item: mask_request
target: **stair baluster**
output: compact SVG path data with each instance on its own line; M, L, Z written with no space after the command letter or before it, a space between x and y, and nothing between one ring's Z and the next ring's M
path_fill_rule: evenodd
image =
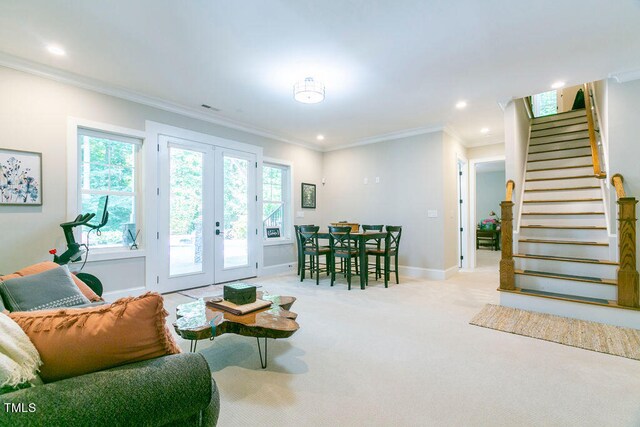
M612 178L612 183L615 187L619 209L618 210L618 218L619 226L618 230L619 250L619 267L617 272L618 282L618 304L621 306L640 308L640 299L639 276L636 265L636 205L638 201L633 197L626 197L625 191L623 186L624 178L619 174L615 174Z
M509 180L506 185L506 200L501 203L501 212L502 216L501 227L501 247L500 276L500 290L515 290L515 265L513 257L513 208L512 195L515 185L514 180Z

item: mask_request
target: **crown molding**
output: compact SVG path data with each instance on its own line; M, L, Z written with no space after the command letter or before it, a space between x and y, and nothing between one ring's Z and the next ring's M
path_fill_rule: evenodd
M0 66L20 71L62 83L137 103L173 113L237 130L251 134L318 151L323 151L321 147L315 145L286 138L264 129L259 128L212 113L204 113L194 108L155 97L150 96L102 82L98 80L82 76L7 54L0 51Z
M351 143L344 144L326 147L323 151L328 152L361 146L374 144L382 142L400 139L402 138L420 135L444 131L445 127L440 125L439 126L427 127L422 127L409 129L377 135L361 139Z
M618 83L624 83L640 79L640 68L635 70L627 71L626 72L614 73L609 74L608 77L614 79Z

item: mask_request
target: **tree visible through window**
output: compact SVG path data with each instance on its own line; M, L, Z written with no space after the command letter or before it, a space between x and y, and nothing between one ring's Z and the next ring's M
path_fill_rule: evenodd
M288 168L283 166L269 165L265 164L263 168L263 228L264 238L267 239L267 228L278 228L280 231L280 237L286 238L285 217L286 205L288 198L287 190L288 186Z
M80 191L81 195L80 212L85 213L96 213L100 196L109 195L108 207L109 217L108 223L98 233L92 234L87 242L89 229L84 227L82 231L82 241L93 247L108 246L123 246L130 242L128 229L136 236L136 200L137 196L136 185L136 166L139 143L135 143L127 138L120 138L114 135L97 133L80 129L78 135L80 150ZM98 222L99 218L91 222Z
M551 90L553 91L544 92L533 96L533 108L535 117L547 116L548 115L557 114L558 110L557 97L557 90Z

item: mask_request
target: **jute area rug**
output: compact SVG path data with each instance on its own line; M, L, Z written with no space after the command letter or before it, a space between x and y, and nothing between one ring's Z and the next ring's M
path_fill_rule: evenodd
M483 327L553 342L589 350L633 359L640 360L640 330L620 327L540 313L533 312L507 307L488 304L470 321L470 324Z

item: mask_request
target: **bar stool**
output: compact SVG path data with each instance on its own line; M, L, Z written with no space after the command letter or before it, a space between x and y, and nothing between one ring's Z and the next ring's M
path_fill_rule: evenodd
M354 257L357 260L359 254L356 243L351 235L351 226L338 226L340 227L329 226L329 232L331 240L331 286L334 285L336 272L335 264L335 258L337 257L341 259L341 266L343 260L345 260L347 281L349 291L351 288L351 278L352 274L351 267L351 261Z
M319 285L320 272L326 272L329 274L331 266L331 247L321 246L318 243L318 232L320 227L316 226L300 226L299 231L302 251L303 261L301 272L301 282L305 279L306 263L305 259L308 254L309 258L309 269L312 279L314 271L316 274L316 284ZM325 268L321 269L320 258L323 254L325 257Z
M381 271L380 258L376 256L376 261L373 265L368 263L369 254L368 250L381 250L382 244L381 246L382 238L378 239L374 239L370 241L367 241L366 247L367 253L367 273L368 275L371 271L372 266L375 273L375 278L377 279L382 276ZM382 232L385 225L362 225L363 232L365 233L368 231L375 231Z
M399 284L398 263L399 246L401 237L402 230L402 226L386 226L387 236L385 239L385 244L383 249L373 249L367 250L367 255L373 255L377 258L376 263L379 264L379 258L384 256L384 265L385 287L388 287L388 283L391 272L395 273L396 283ZM391 270L391 257L394 257L394 270Z

